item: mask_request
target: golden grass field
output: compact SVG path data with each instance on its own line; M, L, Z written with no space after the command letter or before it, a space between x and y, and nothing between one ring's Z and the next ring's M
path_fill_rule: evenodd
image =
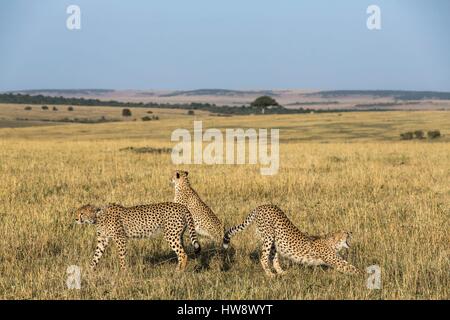
M450 113L446 111L401 111L329 114L217 117L205 115L188 116L164 114L159 121L120 122L96 124L68 124L0 129L0 298L5 299L449 299L450 277L450 139ZM272 279L266 278L258 261L259 247L253 227L233 238L226 270L222 270L222 261L205 238L199 238L205 253L196 259L189 259L187 272L177 274L175 255L161 237L129 241L128 271L120 272L115 246L108 248L94 273L87 269L96 244L94 226L75 225L71 210L88 203L101 205L110 202L132 205L173 200L173 188L169 183L172 171L177 168L189 170L192 185L227 227L241 222L255 206L266 203L277 204L301 230L315 235L343 229L354 232L348 260L361 269L377 263L382 269L382 290L367 290L365 277L350 277L328 269L303 267L285 262L286 275ZM276 176L261 176L257 165L187 165L179 167L172 166L170 154L135 153L119 150L131 146L173 147L169 134L176 128L193 129L192 119L203 120L203 127L227 128L280 128L280 170ZM438 129L444 136L435 141L422 140L399 141L399 132ZM66 286L66 269L70 264L82 267L82 290L68 290ZM188 252L192 257L193 247L185 240ZM16 106L0 106L11 111Z

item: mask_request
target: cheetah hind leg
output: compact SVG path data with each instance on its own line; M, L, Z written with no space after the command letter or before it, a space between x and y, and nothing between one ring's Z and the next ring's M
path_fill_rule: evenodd
M124 270L126 269L126 264L127 244L127 239L123 236L116 236L116 238L114 239L118 249L119 254L120 266L121 269Z
M278 252L275 252L275 254L273 260L273 265L275 270L277 274L282 275L286 273L281 267L279 257L280 259L280 256Z
M271 249L270 258L273 262L273 266L277 274L281 275L285 273L280 264L280 257L279 253L276 248L275 242L273 242Z
M270 277L274 277L275 275L271 270L269 262L274 241L271 237L265 237L263 241L263 242L260 261L263 269L265 271L266 275Z
M177 269L177 271L184 271L186 267L187 263L187 255L184 250L183 246L182 235L183 237L183 232L180 233L182 234L166 234L165 237L169 244L172 250L176 253L178 262Z

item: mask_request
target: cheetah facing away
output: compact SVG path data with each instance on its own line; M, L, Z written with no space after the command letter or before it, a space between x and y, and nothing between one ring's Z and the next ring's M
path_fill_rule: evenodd
M118 248L121 268L125 268L126 246L128 238L139 238L150 237L162 231L166 239L177 256L178 260L178 270L184 270L187 263L187 256L184 250L182 238L187 226L190 238L196 253L200 252L200 246L198 242L193 221L188 209L182 205L168 202L130 207L125 207L115 204L111 204L102 208L98 208L91 205L86 205L76 210L77 217L75 221L79 224L95 224L97 231L97 247L90 267L94 269L111 239L113 239Z
M198 234L205 236L220 243L223 238L224 232L224 228L221 222L214 213L200 198L196 192L191 186L188 177L188 172L186 171L176 170L171 178L175 188L175 193L174 202L185 205L189 209L194 221L196 230Z
M273 258L273 266L277 274L283 274L284 272L280 265L280 256L288 258L295 262L313 266L322 265L326 265L334 268L343 273L356 274L361 273L358 269L346 261L337 252L343 248L349 248L348 242L351 236L349 232L340 232L321 237L308 235L300 231L277 206L271 205L262 205L253 210L243 223L229 229L225 234L223 241L224 248L228 247L231 237L247 228L254 220L256 223L256 228L257 234L262 238L262 251L260 261L265 272L269 276L274 276L269 264L269 260Z

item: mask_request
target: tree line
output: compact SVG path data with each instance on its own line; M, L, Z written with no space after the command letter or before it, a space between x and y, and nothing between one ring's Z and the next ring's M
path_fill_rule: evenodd
M272 98L268 96L263 96L258 98L249 105L235 106L222 105L218 106L215 104L194 102L190 103L163 103L149 102L145 103L141 102L122 102L114 100L105 101L105 100L94 99L59 97L52 96L6 93L0 94L0 103L21 104L34 104L57 105L86 106L107 106L127 108L162 108L175 109L198 110L207 111L218 114L227 115L264 114L297 114L306 113L349 112L355 110L347 109L317 109L303 108L289 109L279 104ZM380 111L388 111L386 110L377 110Z

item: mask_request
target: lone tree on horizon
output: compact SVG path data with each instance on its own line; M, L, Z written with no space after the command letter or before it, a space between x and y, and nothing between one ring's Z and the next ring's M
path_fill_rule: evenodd
M257 98L251 103L252 108L253 107L263 107L276 106L280 106L276 100L269 96L261 96Z

